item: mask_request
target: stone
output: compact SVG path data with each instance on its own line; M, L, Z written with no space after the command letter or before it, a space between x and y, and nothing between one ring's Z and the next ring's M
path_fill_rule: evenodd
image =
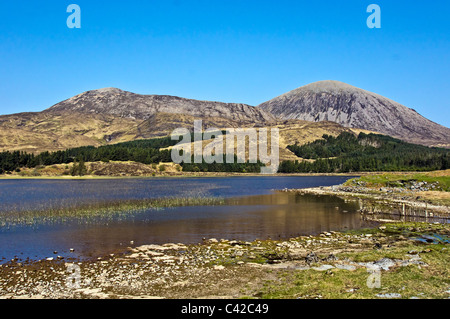
M351 265L347 264L337 264L334 266L338 269L342 269L345 270L352 271L356 270L356 266Z
M382 247L381 243L377 242L376 242L374 246L375 249L381 249Z
M222 265L214 265L213 269L214 268L216 270L222 270L226 268Z
M312 252L308 254L305 258L306 263L311 264L311 263L315 263L319 262L319 257L313 252Z
M377 266L382 269L385 270L390 270L388 269L396 264L392 259L388 258L384 258L380 260L374 262L373 265Z
M334 266L330 265L321 265L317 267L313 267L312 269L318 271L325 271L335 268Z
M333 261L337 260L337 258L334 254L330 254L325 258L322 260L327 261Z

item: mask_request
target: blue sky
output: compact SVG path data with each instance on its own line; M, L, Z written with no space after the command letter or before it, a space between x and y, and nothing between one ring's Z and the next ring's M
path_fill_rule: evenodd
M450 127L450 80L450 1L356 0L335 1L233 0L167 0L153 1L137 0L123 1L47 0L43 1L3 1L0 10L0 114L43 110L62 100L87 90L108 87L115 87L143 94L167 94L197 99L244 103L256 105L295 88L320 80L338 80L385 96L414 109L426 117L442 125ZM381 8L382 29L368 29L366 6L376 2ZM66 24L68 4L77 3L81 9L81 29L69 29Z

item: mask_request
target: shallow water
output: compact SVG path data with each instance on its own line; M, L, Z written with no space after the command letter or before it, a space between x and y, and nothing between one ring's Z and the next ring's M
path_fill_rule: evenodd
M371 226L373 222L365 220L357 211L359 207L356 202L348 202L333 196L323 196L303 195L271 191L277 189L335 185L343 182L349 177L235 177L229 178L138 179L69 181L22 181L0 181L1 214L6 214L12 207L19 210L31 207L63 206L94 201L104 201L122 199L137 199L170 196L218 196L226 198L226 203L222 206L179 207L155 210L147 210L124 219L81 224L69 221L63 224L48 225L20 226L0 231L0 257L4 257L3 262L15 257L37 259L60 256L69 257L94 257L119 252L129 246L148 244L161 244L170 242L195 243L201 242L203 238L221 238L245 240L287 238L301 235L316 234L322 231L356 229ZM69 253L69 248L74 248L76 253Z
M195 196L212 197L231 197L269 194L274 190L278 190L286 188L304 188L320 186L329 186L343 183L351 177L339 176L320 176L316 177L302 176L278 177L250 176L252 177L171 178L167 178L84 180L0 180L0 213L12 210L35 210L59 207L75 206L81 204L113 201L120 200L128 200L167 197L191 197Z

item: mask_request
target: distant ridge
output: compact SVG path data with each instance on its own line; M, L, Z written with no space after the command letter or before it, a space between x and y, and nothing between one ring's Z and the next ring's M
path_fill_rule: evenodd
M114 88L102 88L104 89L93 90L82 93L59 103L46 110L46 112L77 112L101 114L118 116L124 118L130 118L142 120L146 120L156 113L171 113L195 116L216 117L220 117L242 122L253 122L264 123L268 121L273 121L273 116L258 108L244 104L203 101L183 98L175 96L161 95L142 95Z
M325 134L337 135L344 131L355 132L377 132L399 138L408 142L430 146L450 147L450 129L428 120L413 110L381 96L338 81L319 81L286 93L256 107L240 103L228 103L204 101L165 95L142 95L111 87L87 91L65 100L41 112L20 113L0 116L0 150L20 150L36 153L90 145L96 146L167 135L178 127L193 128L193 120L203 120L204 128L213 127L217 128L278 126L280 130L280 144L284 148L290 144L302 144L320 138ZM286 158L295 158L291 151L282 155Z

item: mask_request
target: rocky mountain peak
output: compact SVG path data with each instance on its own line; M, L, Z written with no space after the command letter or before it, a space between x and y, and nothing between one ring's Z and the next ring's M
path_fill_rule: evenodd
M193 116L208 117L220 117L233 120L239 122L252 122L263 123L274 120L272 115L258 108L249 105L237 103L226 103L188 99L175 96L163 95L143 95L121 90L116 88L103 88L82 93L59 103L46 110L46 112L76 112L112 115L124 118L131 118L141 120L146 120L156 113L167 113L184 114Z
M450 129L433 122L423 117L414 110L382 96L353 86L342 82L329 80L312 83L288 92L258 106L280 119L298 119L310 121L333 121L347 127L364 129L390 135L413 143L442 146L450 145Z

